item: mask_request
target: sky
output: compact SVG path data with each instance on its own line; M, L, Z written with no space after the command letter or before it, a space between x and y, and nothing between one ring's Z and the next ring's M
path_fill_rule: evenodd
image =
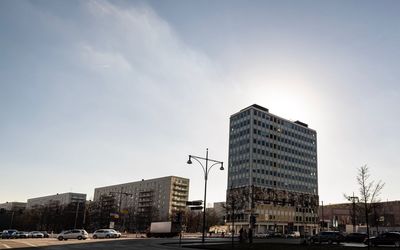
M371 1L293 1L193 1L162 1L48 0L25 1L1 0L0 6L0 202L25 201L29 198L66 192L83 192L91 200L96 187L172 175L190 178L190 200L203 198L204 176L199 164L186 165L188 154L204 156L208 147L210 157L226 163L228 158L229 115L255 103L268 108L270 112L287 119L303 121L317 131L319 195L324 204L345 202L343 193L359 192L356 180L357 168L368 163L372 179L387 183L381 194L382 200L400 200L399 188L400 108L400 1ZM227 184L227 172L214 168L209 175L207 202L224 201Z

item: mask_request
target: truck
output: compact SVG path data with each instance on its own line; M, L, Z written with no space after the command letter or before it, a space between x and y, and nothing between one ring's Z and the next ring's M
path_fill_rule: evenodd
M149 232L146 233L147 237L171 237L178 236L181 230L180 229L180 224L171 222L172 221L166 221L164 222L153 222L151 223Z

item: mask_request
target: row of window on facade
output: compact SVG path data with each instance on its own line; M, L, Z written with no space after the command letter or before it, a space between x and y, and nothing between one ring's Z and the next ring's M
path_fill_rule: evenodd
M255 128L253 131L254 134L263 137L264 139L266 138L283 143L284 143L290 146L299 148L310 151L315 152L315 140L310 141L312 142L308 142L300 141L298 142L289 138L285 138L285 136L278 136L271 133L269 134L266 132ZM250 129L244 129L242 130L236 131L231 133L230 136L231 146L235 147L248 144L250 142L248 138L241 138L243 137L250 134ZM263 143L269 143L265 140L261 140L265 142ZM240 140L236 141L235 140L240 138Z
M298 175L294 175L281 173L277 171L270 171L262 169L253 169L253 173L257 173L260 174L274 176L289 179L295 181L300 181L308 183L316 183L317 180L316 177L312 178L302 176Z
M312 152L303 152L299 150L297 150L297 148L293 146L286 147L286 146L274 143L269 143L268 141L264 140L257 140L255 137L253 140L253 143L261 146L268 147L275 150L281 150L287 153L294 154L292 155L299 156L309 158L315 158L316 153L314 150L304 149L310 151Z
M309 129L293 123L291 122L287 122L284 120L277 117L275 117L262 111L256 110L254 108L253 112L254 116L264 119L268 119L268 120L277 124L289 127L294 130L306 134L313 134L313 132ZM246 110L246 111L238 113L238 114L231 117L231 120L234 122L244 118L250 119L250 110Z
M316 182L316 172L312 172L311 170L308 170L300 168L295 168L297 169L291 168L289 171L289 166L285 166L285 168L272 170L270 167L270 169L258 168L254 168L252 169L253 173L263 174L290 179L301 181L310 182ZM229 168L229 174L232 175L243 174L250 173L250 168L248 167L243 167L233 166ZM310 179L309 176L313 176Z
M276 172L279 177L292 174L296 176L310 177L311 175L311 179L317 179L317 172L316 168L303 166L295 166L288 164L278 164L274 162L261 159L253 159L254 165L252 166L253 172L265 174L269 174L269 172L275 173ZM250 173L250 167L249 163L238 164L243 160L230 160L229 169L228 167L229 174L235 174Z
M307 134L311 134L314 133L310 131L310 130L299 125L296 125L291 122L287 122L282 119L268 115L261 111L255 110L253 110L254 116L257 116L263 119L267 119L278 124L285 126L287 126L297 131Z
M316 192L315 188L312 188L311 185L313 184L310 184L306 183L311 186L309 186L300 184L294 184L281 181L269 180L265 180L267 179L253 177L253 183L270 186L273 187L280 187L284 189L297 190L299 190L307 192L311 192L315 193Z
M262 128L269 129L270 131L274 131L293 138L311 143L312 143L315 138L315 134L314 133L310 134L306 134L309 136L305 136L301 134L294 132L290 131L290 129L286 129L279 127L275 127L271 124L266 123L259 120L254 119L253 122L254 125L259 127Z
M306 185L296 184L289 184L281 181L267 180L260 178L253 177L253 182L254 184L266 186L276 188L278 187L284 189L295 190L309 193L313 193L316 194L316 188L313 188ZM242 178L234 179L234 177L230 177L229 180L229 186L244 186L248 185L248 178Z
M308 160L305 160L294 157L286 156L287 155L284 156L280 154L274 153L267 150L257 148L253 148L253 153L256 154L267 156L277 159L282 160L293 163L298 164L299 164L310 167L316 167L316 161L315 157L312 158Z
M254 135L256 135L260 136L264 138L268 138L272 140L278 141L286 144L290 146L294 146L295 147L300 148L311 151L315 150L315 140L311 140L310 142L306 142L303 140L296 141L284 136L279 136L275 135L272 133L268 133L265 131L260 130L256 128L254 128L253 131Z
M275 162L262 159L253 159L253 163L255 163L261 165L274 167L278 167L281 169L307 175L316 176L316 170L315 166L307 166L307 168L303 167L300 167L288 164L278 164ZM258 167L254 168L257 169L257 168Z

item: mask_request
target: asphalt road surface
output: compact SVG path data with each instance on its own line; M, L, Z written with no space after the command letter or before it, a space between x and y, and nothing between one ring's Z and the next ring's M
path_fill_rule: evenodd
M84 250L88 249L93 250L122 250L126 249L133 250L149 250L172 249L170 250L178 249L182 250L178 243L179 239L175 238L169 239L139 238L104 239L96 239L59 241L59 240L52 238L46 239L24 239L0 240L0 249L15 249L30 250L34 249L51 250ZM299 239L261 239L253 241L256 242L283 243L284 244L298 244L300 243ZM227 238L223 239L219 238L210 238L205 241L208 243L229 243L231 239ZM195 239L183 239L182 244L200 244L200 239ZM348 244L341 244L346 247L366 247L362 244Z
M118 250L123 249L142 250L177 249L181 249L178 244L179 240L178 238L167 239L139 238L104 239L70 240L62 241L52 238L46 239L8 239L0 240L0 249L18 249L29 250L33 249L38 250L38 249L49 250L83 250L87 249L104 250ZM194 241L200 243L200 239L184 239L182 242L189 244ZM220 242L222 239L208 239L208 242ZM167 243L167 245L163 245L163 243Z

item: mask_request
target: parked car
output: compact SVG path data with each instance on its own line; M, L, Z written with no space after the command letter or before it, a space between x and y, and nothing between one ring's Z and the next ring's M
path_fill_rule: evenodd
M265 233L256 233L254 236L255 238L264 239L269 237L269 233L267 232L263 232Z
M352 242L363 243L368 237L369 236L365 233L351 233L345 236L345 240L343 241L348 242Z
M283 234L280 232L270 232L269 235L270 238L279 238L283 237Z
M120 232L113 229L109 229L113 232L114 232L114 233L116 236L116 238L120 238L121 237L121 233Z
M92 237L94 238L92 239L103 238L117 238L117 234L115 230L114 231L111 229L99 229L94 232Z
M57 239L61 241L64 240L72 239L85 240L88 238L88 234L85 230L81 229L74 229L72 230L67 230L60 233L57 237Z
M32 238L44 238L44 234L38 231L32 231L29 233L29 237Z
M3 230L2 235L1 233L1 238L4 239L8 239L13 238L13 234L19 231L15 230L16 229L9 229L7 230Z
M287 238L300 238L300 232L298 231L292 231L294 232L290 232L284 236Z
M383 233L379 235L376 237L370 237L369 241L367 238L364 242L365 244L373 246L382 245L393 245L397 247L400 247L400 233L396 232L389 232L387 233Z
M12 236L12 238L27 238L29 237L29 233L28 232L20 231L16 231L18 232L14 232Z
M40 231L44 236L44 238L49 238L50 236L48 232L46 231Z
M329 244L331 244L335 241L338 245L339 244L342 242L344 242L345 237L342 233L335 231L323 231L325 232L320 232L319 234L312 236L308 238L308 243L310 244L321 243L325 242Z

